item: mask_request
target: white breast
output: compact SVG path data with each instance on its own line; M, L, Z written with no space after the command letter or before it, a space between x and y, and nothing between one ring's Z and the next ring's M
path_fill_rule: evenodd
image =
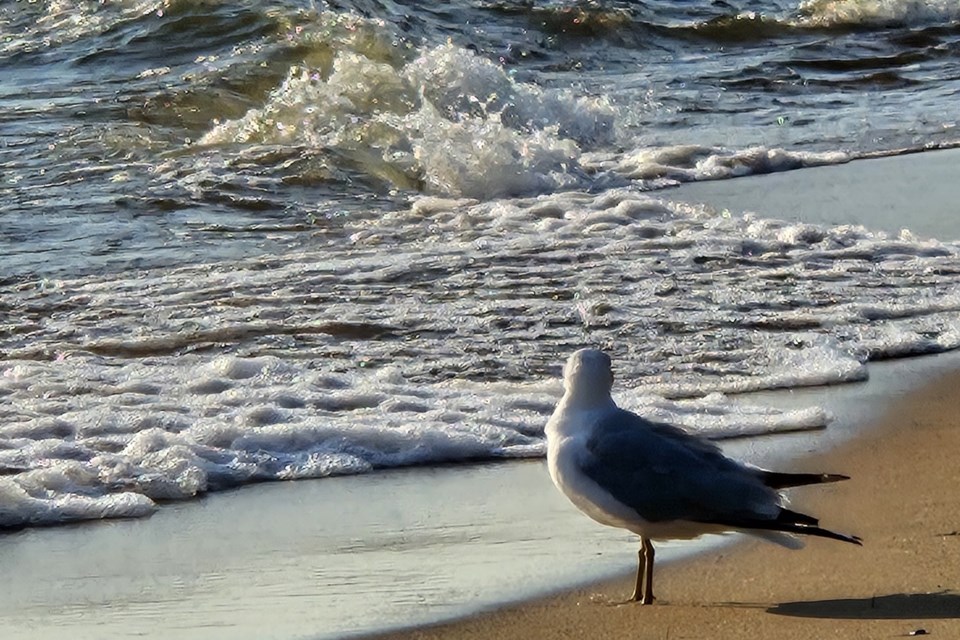
M586 435L581 433L573 436L561 436L548 438L548 467L554 483L574 505L593 519L604 525L627 529L641 534L646 522L631 508L617 501L614 497L581 471L579 463L583 456L585 449Z

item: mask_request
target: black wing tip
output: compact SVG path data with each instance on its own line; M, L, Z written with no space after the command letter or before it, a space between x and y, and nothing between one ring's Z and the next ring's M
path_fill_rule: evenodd
M819 529L819 531L813 535L815 535L853 544L859 546L863 546L863 540L859 536L853 535L843 534L823 529Z
M778 530L784 532L805 535L810 535L839 541L857 545L858 546L863 546L862 538L858 536L839 533L818 526L802 525L788 525Z
M763 471L761 475L761 479L765 485L773 489L782 489L817 484L837 482L851 479L850 476L841 474L821 473L791 473L783 472Z
M811 526L816 526L820 523L817 518L781 507L777 517L774 522L788 525Z
M711 524L718 524L741 530L755 529L821 537L863 546L863 540L858 536L839 533L820 527L817 519L808 515L782 508L776 518L771 520L747 519L723 519L712 521Z
M859 546L863 546L863 540L858 536L839 533L816 526L794 525L780 530L781 531L798 534L809 535L845 542Z
M782 507L774 523L782 525L787 532L817 536L855 544L862 547L862 540L859 536L838 533L819 527L819 520L809 515L787 509Z
M821 478L824 483L843 481L851 479L849 476L842 474L821 474Z
M810 527L808 531L803 531L804 527L799 528L798 533L807 533L807 534L826 538L857 545L858 546L863 546L863 541L859 536L840 533L825 529L818 527Z

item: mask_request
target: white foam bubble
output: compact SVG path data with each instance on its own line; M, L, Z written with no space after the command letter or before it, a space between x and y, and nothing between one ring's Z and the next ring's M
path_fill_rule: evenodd
M700 398L680 401L668 401L656 396L627 397L622 406L638 412L653 421L678 425L708 438L717 440L821 429L826 427L832 419L830 415L818 406L786 411L750 404L732 404L727 396L716 391Z
M617 156L598 154L591 155L589 165L599 169L611 170L626 177L644 182L649 188L658 188L670 183L723 179L763 173L779 172L801 168L845 163L853 159L851 155L840 151L822 152L799 151L762 147L754 147L740 150L698 145L674 145L665 147L641 148Z
M39 496L31 495L23 486L21 478L0 477L0 528L12 528L28 526L46 526L82 520L111 518L140 517L148 515L156 509L155 503L143 494L129 492L88 495L44 489Z
M331 376L268 356L248 358L221 356L210 358L176 358L98 370L99 386L92 385L73 397L71 410L58 419L36 418L12 422L0 428L0 467L8 472L0 487L7 500L0 512L0 526L51 524L89 518L132 517L150 514L158 501L187 499L205 492L254 481L310 478L368 472L377 468L466 460L544 455L542 428L560 389L553 379L546 387L481 383L425 384L412 383L398 366L335 379L339 388L329 389ZM19 396L20 406L28 413L42 406L44 392L66 378L90 373L91 361L73 357L70 364L19 363L5 369L34 380ZM184 378L184 370L209 371L229 375L234 385L228 394L183 394L192 383ZM796 428L796 418L768 413L752 421L736 420L740 434L763 431L762 421L778 430L785 422ZM131 407L113 390L124 385L150 389L142 404ZM728 408L714 397L709 423L699 426L706 433L716 433ZM705 404L689 414L695 426ZM283 385L283 379L302 381L292 386ZM672 404L660 400L659 411Z

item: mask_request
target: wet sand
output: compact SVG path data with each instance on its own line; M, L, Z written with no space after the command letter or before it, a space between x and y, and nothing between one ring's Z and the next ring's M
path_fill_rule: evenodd
M662 199L705 204L718 211L728 210L736 216L745 211L794 222L830 225L861 225L871 230L896 235L905 229L918 238L957 239L960 223L957 202L957 186L960 182L960 148L860 160L837 166L827 166L726 180L689 183L657 193Z
M657 570L655 588L659 600L651 607L622 602L631 592L632 576L443 625L383 635L389 639L637 638L793 638L800 639L905 637L911 633L949 639L960 634L960 406L960 371L945 375L891 406L871 432L832 451L816 454L796 463L796 470L824 470L847 473L853 478L843 483L792 490L792 507L820 516L823 526L863 536L864 547L817 539L809 540L805 550L792 551L757 541L707 553L685 562L673 563Z

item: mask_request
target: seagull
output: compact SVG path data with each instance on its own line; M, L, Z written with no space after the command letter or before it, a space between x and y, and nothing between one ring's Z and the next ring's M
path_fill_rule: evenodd
M862 545L861 539L820 528L816 518L784 508L780 489L849 479L840 474L783 473L764 470L726 457L717 446L672 425L653 422L616 406L611 396L613 377L609 355L597 349L582 349L571 354L564 368L564 394L545 428L548 448L547 461L552 481L580 510L601 524L626 529L640 536L639 566L632 600L646 605L653 603L654 540L692 539L704 534L739 531L794 549L803 545L793 534L817 536Z

